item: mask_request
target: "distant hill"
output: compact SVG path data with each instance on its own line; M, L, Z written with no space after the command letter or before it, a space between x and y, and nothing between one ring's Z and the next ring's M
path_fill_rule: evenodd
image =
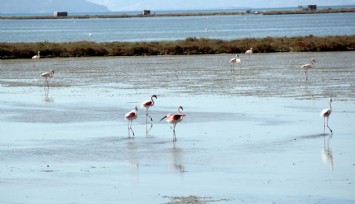
M78 13L107 12L111 11L107 7L86 1L87 0L1 0L0 13L6 14L13 13L42 13L52 13L56 11L66 11L70 13Z

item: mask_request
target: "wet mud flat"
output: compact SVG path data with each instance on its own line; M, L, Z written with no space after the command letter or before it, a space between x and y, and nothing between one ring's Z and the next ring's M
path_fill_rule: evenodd
M355 65L353 52L331 52L327 53L291 53L255 54L250 57L241 54L242 65L236 65L232 72L228 62L232 55L88 58L42 59L35 62L31 60L2 60L0 84L0 154L0 182L2 187L0 202L9 203L187 203L350 203L354 202L355 163L354 136L355 107L354 94ZM172 131L167 123L159 120L169 112L174 113L181 104L187 117L177 125L177 143L172 143ZM335 134L323 129L323 120L319 115L320 111L328 106L328 97L333 97L333 111L329 123ZM155 105L150 110L154 125L145 125L145 109L139 107L141 102L149 99L152 94L159 95ZM133 123L135 138L128 139L127 121L122 116L135 106L139 106L138 117ZM308 82L299 66L316 58L316 68L310 71ZM49 80L50 88L45 90L40 74L51 69L55 70L55 77Z

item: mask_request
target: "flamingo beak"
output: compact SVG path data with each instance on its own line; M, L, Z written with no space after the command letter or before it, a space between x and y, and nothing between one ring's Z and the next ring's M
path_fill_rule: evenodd
M162 117L160 121L164 120L164 119L168 117L166 116L163 117L163 118Z

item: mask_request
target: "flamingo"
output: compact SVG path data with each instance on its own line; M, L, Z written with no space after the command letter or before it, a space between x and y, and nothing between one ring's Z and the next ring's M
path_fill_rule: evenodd
M52 78L54 75L54 70L50 70L49 72L45 72L40 75L41 77L45 78L45 83L47 86L48 87L49 87L48 80L48 78Z
M141 106L146 108L146 125L147 123L147 118L148 116L151 120L152 121L153 121L152 117L148 114L149 107L150 107L154 106L154 102L153 98L157 99L157 96L156 95L152 95L150 100L148 101L143 102Z
M251 47L250 49L245 52L245 54L248 54L249 56L249 60L250 58L250 56L253 52L253 48Z
M32 59L38 61L36 60L40 59L40 51L38 51L38 54L33 56ZM35 62L34 65L33 67L35 67Z
M176 142L176 134L175 130L177 123L181 122L186 115L182 112L184 107L180 106L178 108L178 113L176 114L175 115L170 113L163 117L160 121L163 121L161 120L166 119L167 122L171 124L173 124L173 142Z
M230 61L228 62L232 63L232 66L234 70L235 63L240 64L241 64L241 58L240 60L238 53L235 58L230 59Z
M326 125L327 123L327 126L331 133L333 133L332 129L328 126L328 121L332 111L331 102L332 104L332 98L330 98L329 101L329 108L323 109L320 114L321 115L319 116L324 118L324 134L325 132L325 120L327 120Z
M40 51L38 51L38 54L33 56L32 59L36 59L36 60L40 58Z
M132 124L133 120L137 118L137 114L138 108L136 107L129 112L125 114L125 119L129 120L128 121L128 129L129 139L130 137L130 129L132 132L134 138L134 135L135 137L134 132L132 128Z
M304 70L306 76L306 80L308 80L308 70L314 68L314 63L316 62L315 59L312 59L310 63L311 64L305 64L300 67L300 68Z

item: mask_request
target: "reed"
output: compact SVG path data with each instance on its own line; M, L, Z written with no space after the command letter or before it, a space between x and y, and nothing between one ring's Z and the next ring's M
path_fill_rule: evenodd
M0 42L0 55L2 59L30 58L38 52L36 51L41 51L41 57L45 57L49 58L56 57L80 57L103 56L132 56L155 55L182 55L203 54L242 53L253 46L253 53L286 52L306 52L313 51L317 52L328 51L354 51L355 47L355 35L347 36L334 36L318 37L310 35L301 37L278 37L252 38L233 40L225 40L201 38L190 37L183 40L171 41L139 42L107 42L99 43L87 41L58 43L50 42L20 43L12 43Z

